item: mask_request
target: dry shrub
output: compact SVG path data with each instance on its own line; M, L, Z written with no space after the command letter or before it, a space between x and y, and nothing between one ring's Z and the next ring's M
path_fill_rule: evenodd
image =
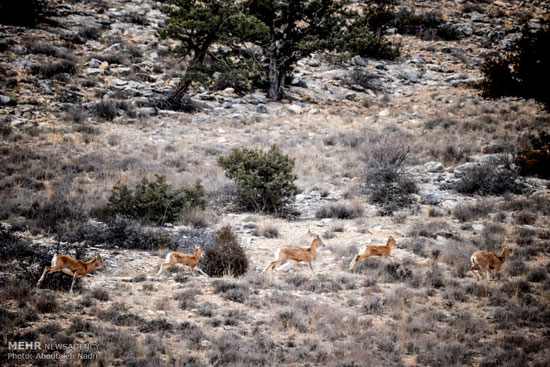
M204 269L209 276L220 277L224 275L230 274L235 276L239 276L247 272L249 266L245 251L239 244L236 236L229 225L226 225L216 232L215 245L205 250L205 259L206 265Z

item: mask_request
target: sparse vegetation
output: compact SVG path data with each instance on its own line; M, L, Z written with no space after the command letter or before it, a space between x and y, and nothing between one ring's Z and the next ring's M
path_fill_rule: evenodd
M506 193L522 193L524 189L523 183L516 181L519 179L513 170L499 167L493 163L485 163L483 164L478 164L468 167L462 174L462 176L455 186L456 191L460 193L472 195L472 194L485 195L502 195Z
M416 191L416 186L414 182L406 177L402 169L406 158L410 150L406 137L401 133L397 132L390 132L387 135L375 134L369 137L368 141L364 143L364 155L365 167L363 173L363 178L370 201L381 206L380 213L383 215L390 215L395 211L403 207L409 206L412 202L411 194Z
M283 78L277 102L261 91L269 90L265 46L239 40L256 27L242 19L222 18L232 38L214 41L200 65L193 65L194 50L181 50L182 59L170 56L178 40L152 40L146 36L170 24L160 8L177 9L172 1L68 0L49 3L57 14L31 28L1 24L0 33L0 364L100 366L348 366L547 366L550 360L549 331L550 186L546 176L549 115L536 100L519 98L483 99L471 90L487 50L514 45L523 25L534 35L545 26L548 10L538 2L481 2L346 2L347 10L359 12L343 30L337 14L324 24L344 37L320 39L330 45L297 60ZM258 160L258 180L246 190L263 198L280 191L277 185L288 182L288 196L274 209L242 205L237 182L217 160L230 158L233 148L248 148ZM277 10L261 15L277 17L303 4L313 7L332 3L319 0L288 2L245 0L241 2L177 0L204 14L204 24L178 24L181 30L218 25L208 12L225 12L224 6L246 12L249 5L276 5ZM6 359L16 341L92 346L90 359L73 350L58 351L74 358L59 361ZM68 294L73 277L61 271L49 274L39 287L36 282L56 252L86 261L99 252L105 265L75 285L76 294ZM274 274L262 272L283 249L309 245L312 232L322 235L323 243L314 256L313 275L307 264L281 263ZM478 280L472 270L472 255L480 249L500 254L504 245L513 250L493 280ZM171 276L155 276L169 252L191 253L197 244L204 250L198 266L214 277L196 276L179 265L170 267ZM390 235L396 239L391 256L363 259L349 272L350 263L366 243L383 244ZM192 81L177 111L167 111L162 103L175 85L192 75L209 79ZM272 28L286 32L301 32L310 20L299 19L298 10ZM392 7L409 9L411 30L402 30ZM370 57L371 52L395 57L398 50L386 40L403 45L403 54L391 62ZM458 192L456 188L467 176L471 193ZM274 143L282 157L264 160ZM492 168L468 176L471 167L487 165ZM317 40L305 37L304 52ZM246 167L246 160L230 162L232 167ZM446 38L467 37L471 39L447 42ZM192 186L200 178L202 189Z
M361 206L356 203L352 205L346 204L330 204L319 209L316 213L316 218L328 218L349 219L353 219L362 216L363 210Z

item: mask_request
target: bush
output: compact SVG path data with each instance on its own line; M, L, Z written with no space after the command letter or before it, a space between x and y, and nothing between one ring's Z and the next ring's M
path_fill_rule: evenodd
M470 364L470 355L467 348L461 344L443 344L428 350L422 353L417 356L417 363L434 367L461 366Z
M63 73L72 74L76 74L77 70L75 62L70 60L64 60L57 62L50 62L45 64L41 64L31 67L31 73L35 74L39 74L42 78L51 78Z
M249 290L247 286L240 284L236 282L220 279L222 280L216 280L212 282L213 287L216 294L221 294L225 299L240 303L244 302L248 296Z
M371 138L365 145L365 157L364 155L365 166L363 177L369 196L371 202L382 206L380 214L385 215L390 215L395 211L402 207L409 206L412 202L411 194L416 192L416 186L413 181L404 176L402 166L409 152L409 147L404 136L396 132L392 132L386 135L377 135Z
M415 14L415 12L405 8L395 14L394 20L394 24L399 33L413 35L425 39L436 39L453 40L460 39L463 35L456 26L451 23L444 22L441 13L437 12L430 12L419 14Z
M2 0L0 3L0 24L32 27L40 22L45 20L49 10L48 0Z
M85 242L89 246L99 246L111 248L119 248L145 250L153 250L161 248L167 248L176 249L178 244L169 234L159 228L151 228L143 226L142 224L131 219L119 217L112 217L107 219L105 223L90 222L73 226L66 226L57 232L56 239L60 241L72 243Z
M96 103L92 107L92 114L95 116L100 118L104 120L110 121L117 117L119 109L116 102L110 101L101 101Z
M59 231L63 225L67 222L83 223L88 217L79 203L77 203L75 199L67 197L60 193L56 193L45 202L34 201L30 208L23 213L32 223L31 228L35 228L50 233Z
M487 56L481 70L484 75L484 80L478 85L485 97L496 98L504 96L514 96L528 98L533 98L544 104L546 108L550 109L550 95L547 91L547 87L550 83L550 61L549 48L545 46L550 43L550 26L544 24L537 32L533 33L525 26L522 37L513 44L512 49L503 58L500 51L498 56L492 55Z
M363 208L359 205L355 205L351 206L343 204L330 204L319 209L316 213L316 217L320 219L325 218L351 219L360 217L363 213Z
M533 149L518 154L515 160L515 163L518 167L519 174L523 176L535 176L546 179L550 179L550 170L547 168L550 167L550 136L547 132L543 131L538 138L533 138L531 142Z
M279 236L279 232L278 228L271 224L265 224L258 229L254 231L254 235L258 236L262 236L266 238L276 238Z
M236 236L229 225L227 225L216 232L215 245L208 248L205 252L205 258L206 262L205 271L209 276L218 277L228 274L239 276L247 272L248 268L248 260L244 250L239 244Z
M226 171L226 175L236 181L238 199L239 203L244 209L253 211L278 212L285 210L287 205L293 201L297 192L297 188L294 184L296 177L292 172L294 165L293 159L281 153L277 146L273 145L269 151L253 150L243 148L234 150L227 156L218 158L218 165Z
M542 282L547 279L547 270L546 270L542 267L531 269L527 275L527 280L531 282L539 283Z
M355 69L349 73L347 80L347 84L351 86L357 85L365 89L368 89L374 91L380 91L382 87L381 83L375 75L371 73L361 69Z
M516 183L517 177L516 173L509 169L503 168L499 168L495 163L482 163L484 164L474 165L466 169L460 179L454 187L457 192L470 195L474 194L483 195L501 195L505 193L522 193L525 185Z
M453 208L452 213L455 218L462 222L466 222L482 217L486 216L494 210L494 205L487 201L479 201L472 204L460 204Z
M33 297L33 302L37 310L42 313L50 313L54 312L58 310L58 306L55 294L50 291L42 291Z
M199 180L193 187L184 187L177 190L173 190L171 185L167 184L164 176L156 175L156 181L149 181L146 177L138 184L133 192L125 185L116 185L114 188L106 209L107 215L120 215L136 219L141 221L157 223L157 224L172 223L177 220L182 212L187 212L197 209L204 209L206 205L205 192Z

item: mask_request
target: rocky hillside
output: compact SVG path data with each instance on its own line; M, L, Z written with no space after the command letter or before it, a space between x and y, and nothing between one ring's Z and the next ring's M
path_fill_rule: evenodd
M396 5L399 16L426 15L419 28L409 30L402 21L389 30L389 39L401 45L401 55L395 62L319 53L300 61L284 101L271 102L261 90L240 96L230 88L220 91L190 90L190 113L159 109L157 103L177 85L185 63L170 52L175 42L158 40L155 32L164 25L162 1L91 0L56 2L51 20L34 28L0 26L0 282L0 317L4 338L0 345L1 365L175 366L243 365L388 366L545 366L549 364L550 181L517 175L513 158L518 152L531 147L533 138L550 129L549 116L535 101L512 98L484 100L473 85L482 79L480 68L487 53L509 46L520 37L522 25L536 31L550 14L550 8L545 1L418 1ZM242 212L234 204L235 185L217 164L217 159L238 147L266 148L274 144L295 160L296 184L299 190L288 217ZM132 221L104 222L100 214L117 182L131 186L154 174L164 175L175 188L202 180L209 201L206 210L158 228ZM216 229L229 224L247 254L250 270L241 277L208 278L174 267L159 277L155 276L168 251L191 252L195 242L210 248ZM89 276L90 289L80 285L74 295L64 290L71 280L64 274L50 275L54 280L39 290L33 286L55 251L87 259L99 251L105 267ZM324 244L317 251L313 264L317 279L306 264L284 266L273 274L262 273L280 246L309 246L313 232L320 235ZM470 271L470 257L476 249L499 253L504 245L513 250L494 280L478 280ZM369 257L350 272L347 267L364 243L383 244L390 235L397 239L390 258ZM383 182L371 157L383 161L397 151L406 156L387 192L372 183ZM40 342L39 348L14 348L15 341ZM66 344L55 355L48 343Z

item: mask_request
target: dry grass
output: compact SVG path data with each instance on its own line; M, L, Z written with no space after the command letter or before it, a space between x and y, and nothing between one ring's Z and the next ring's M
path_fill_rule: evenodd
M449 171L484 154L514 154L527 146L529 131L546 126L545 114L530 100L484 100L469 88L417 83L402 93L382 94L359 101L306 103L301 114L290 113L284 103L267 103L271 114L235 113L165 114L144 117L130 105L115 102L121 95L106 96L105 79L100 76L86 80L92 102L90 109L58 110L50 106L58 94L43 94L38 105L21 92L20 106L33 106L33 124L19 125L17 113L1 116L0 129L0 222L11 225L17 237L51 251L75 251L81 241L103 253L106 269L91 276L92 289L73 296L61 290L36 290L33 283L18 283L19 275L42 271L24 256L2 256L0 263L0 330L5 337L0 344L2 359L11 340L99 344L96 360L75 359L74 365L183 366L233 365L268 366L295 365L352 366L444 366L549 365L550 351L547 341L550 310L548 299L550 259L548 221L550 210L547 182L530 183L536 192L529 195L498 195L492 198L468 197L440 190L452 198L438 206L420 204L416 196L439 190L439 176L447 178L447 171L427 176L421 171L425 162L437 160ZM285 218L235 212L230 204L235 188L215 161L236 147L265 148L275 143L296 161L297 185L304 195L294 206L301 215ZM206 213L188 213L175 228L146 228L133 222L110 227L86 221L104 207L117 181L134 187L144 176L164 175L173 187L190 186L200 177L210 203ZM403 167L403 175L417 184L419 193L412 196L410 207L383 218L377 214L382 206L370 202L364 192L365 157L368 147L392 132L404 138L411 148ZM154 279L164 252L189 249L196 241L205 246L212 244L209 232L227 224L231 225L250 260L250 270L240 278L211 279L199 275L196 282L186 272ZM55 76L48 80L55 92L82 77L83 61L68 57L64 42L40 43L28 38L19 42L33 46L26 58L53 57L50 63L35 69L40 77ZM277 247L310 245L310 231L322 235L325 246L319 249L313 262L320 279L315 279L306 265L295 265L271 275L258 273L269 263ZM475 51L462 58L440 51L440 43L406 37L402 40L407 53L424 57L428 68L436 64L450 73L478 74L466 60L478 57ZM514 249L495 281L477 282L470 272L470 256L476 249L498 251L503 243ZM346 269L363 243L382 243L391 234L397 238L392 258L371 258L358 264L353 274ZM0 72L22 89L31 76L7 66L20 61L7 42ZM150 72L162 84L179 75L174 71L160 77L161 70L178 70L175 63L159 50L160 60ZM142 46L131 55L109 54L101 58L127 65L145 57ZM104 43L122 41L115 36L102 36L103 29L82 29L82 37ZM106 9L106 2L91 1L78 6ZM142 15L128 13L125 18L142 27ZM323 83L338 83L335 79L316 74ZM14 83L1 86L11 93ZM452 45L463 48L463 40ZM9 248L2 241L1 252Z

